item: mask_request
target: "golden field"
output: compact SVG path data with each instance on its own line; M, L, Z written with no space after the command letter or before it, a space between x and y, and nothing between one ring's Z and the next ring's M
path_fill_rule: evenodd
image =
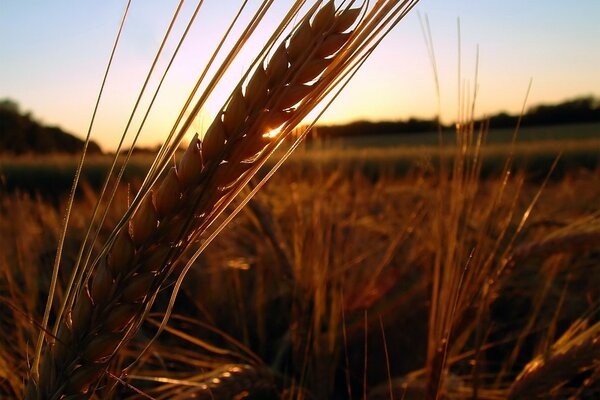
M526 109L531 80L520 115L501 113L477 119L475 112L479 96L479 51L477 47L473 81L463 79L460 30L458 21L457 120L445 126L439 76L429 19L418 17L434 76L438 112L434 118L389 122L359 121L342 126L314 125L352 79L373 89L384 68L415 53L387 51L388 60L365 78L354 78L387 34L417 6L418 0L380 0L375 2L295 1L282 8L278 17L267 13L274 1L263 0L223 18L222 9L206 11L209 22L223 21L223 31L209 27L209 33L186 42L210 45L182 56L185 73L175 64L204 2L188 9L180 1L160 43L153 33L138 42L157 47L152 62L123 81L112 80L139 62L121 56L121 33L127 41L130 0L125 7L93 108L82 94L88 87L54 87L79 101L56 112L56 118L84 117L79 105L89 104L91 119L76 130L86 133L84 141L35 119L11 99L0 100L0 326L0 397L25 400L194 399L206 400L449 399L596 399L600 394L600 104L593 95ZM368 96L353 95L383 110L394 101L377 91ZM132 10L132 15L168 23L167 14ZM35 92L63 79L46 73ZM399 69L382 84L413 79ZM91 66L96 58L70 49L70 53ZM152 150L139 148L154 138L161 143ZM97 140L115 153L103 155ZM359 118L368 107L362 106L352 118ZM138 54L125 42L130 56Z
M219 400L246 393L252 398L326 399L331 398L424 398L428 389L427 367L435 364L441 347L447 346L447 368L440 393L448 399L489 398L593 398L598 392L598 289L600 285L600 176L597 170L567 165L558 173L548 167L544 173L500 164L483 175L481 169L495 148L479 150L472 142L466 151L451 146L407 163L410 167L395 172L381 163L380 154L399 161L398 153L419 151L399 148L360 153L363 161L382 165L377 175L357 166L356 157L341 162L343 149L300 149L205 251L187 275L167 328L124 382L110 393L115 398L144 398L139 391L155 398L209 398L209 391ZM1 299L0 390L3 396L19 396L43 310L66 197L33 195L17 190L3 193L0 200L1 267L0 292ZM57 304L96 199L94 185L87 184L77 197L65 247ZM137 336L112 364L124 366L155 332L169 297L160 293ZM106 237L122 212L137 183L134 175L129 186L122 185L100 236ZM518 144L516 149L535 148L534 143ZM507 162L512 158L505 151L500 158Z

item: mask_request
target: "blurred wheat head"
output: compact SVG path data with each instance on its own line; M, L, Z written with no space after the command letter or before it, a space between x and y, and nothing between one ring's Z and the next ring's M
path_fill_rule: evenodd
M85 150L76 174L57 251L47 304L31 364L31 371L24 396L28 399L88 398L94 394L116 354L136 332L147 315L159 291L175 281L171 302L160 327L164 328L185 272L220 230L254 194L297 145L309 129L292 141L287 140L293 130L312 110L324 110L366 60L380 41L415 5L417 1L387 0L357 4L353 1L345 1L336 6L335 1L294 2L210 126L201 137L195 136L176 165L169 168L178 146L222 77L274 2L264 0L229 52L223 47L230 29L216 46L215 53L203 70L140 187L127 209L106 240L99 244L99 234L134 146L130 149L120 170L115 167L122 139L94 209L66 287L60 289L58 279L66 231L73 206L73 198L85 158ZM278 147L289 145L263 180L242 199L238 207L224 217L220 218L226 208ZM224 60L209 80L208 73L216 54L226 53ZM126 372L122 370L111 372L106 382L114 386ZM183 42L204 1L200 1L178 44ZM165 35L165 39L170 35L182 1ZM156 59L140 92L141 97L156 64ZM55 305L57 290L60 294L60 306ZM93 116L88 132L88 142L94 121ZM129 3L123 17L121 29L126 19ZM131 116L137 112L139 97ZM164 40L156 56L163 51ZM130 117L123 138L131 124ZM200 85L207 88L198 94ZM240 5L241 14L247 2ZM106 73L110 71L111 56ZM237 23L237 15L230 25Z

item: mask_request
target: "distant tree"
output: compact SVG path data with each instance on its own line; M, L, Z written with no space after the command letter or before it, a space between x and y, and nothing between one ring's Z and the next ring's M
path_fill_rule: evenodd
M368 134L373 135L383 135L404 134L415 133L432 132L436 131L438 124L436 120L430 120L411 118L409 120L403 121L385 121L381 122L361 121L357 121L342 125L320 125L318 128L319 136L326 137L342 137L359 136Z
M587 96L568 100L557 104L552 104L548 105L544 104L531 107L523 117L522 122L523 126L531 126L546 125L583 123L600 122L600 104L599 100L591 96ZM519 118L519 115L510 115L504 112L489 117L490 128L514 128Z
M589 96L572 99L555 105L539 105L530 109L524 119L528 125L547 124L558 124L584 122L592 122L600 120L600 110L598 103L594 97Z
M490 127L495 129L508 128L515 127L518 119L518 116L511 115L505 112L500 113L492 116L488 118Z
M83 148L83 141L57 127L52 127L44 126L33 119L30 113L21 114L19 106L15 101L8 99L2 99L0 102L0 153L5 153L18 155L31 153L35 154L56 153L79 153ZM90 142L87 150L91 153L100 153L102 149L94 142Z
M0 99L0 110L7 111L11 112L15 114L20 114L20 109L19 104L15 101L11 99L7 98L3 98L5 99Z
M522 125L527 126L575 123L583 123L600 122L600 100L590 96L586 96L568 100L558 104L548 105L538 105L530 108L527 113L523 116ZM438 120L431 120L412 118L402 121L385 121L381 122L357 121L342 125L318 125L319 137L345 137L365 135L387 135L432 132L436 131L438 127ZM512 115L502 112L484 119L489 120L489 125L491 129L515 128L519 119L519 115ZM449 126L441 126L446 130Z

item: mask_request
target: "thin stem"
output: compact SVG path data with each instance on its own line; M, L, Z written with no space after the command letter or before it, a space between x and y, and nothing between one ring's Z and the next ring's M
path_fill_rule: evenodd
M82 153L75 175L69 196L68 203L62 229L57 248L49 292L42 323L43 328L40 333L37 340L34 359L32 363L31 373L36 378L39 374L39 366L45 333L48 327L49 316L53 304L62 254L63 249L74 200L76 190L78 186L94 123L106 82L121 35L128 13L131 2L131 0L128 1L119 26L117 34L102 81L96 101L86 136ZM58 320L64 309L60 308Z
M180 1L151 66L148 72L120 140L113 159L112 164L106 177L88 227L84 241L80 249L77 262L70 277L69 283L66 287L65 299L57 317L53 332L57 332L60 325L60 322L65 310L66 306L72 303L77 292L74 288L73 284L77 279L77 289L81 284L81 277L85 274L86 270L91 271L92 269L89 265L85 265L81 270L81 258L93 226L94 221L100 208L101 202L108 187L109 182L115 168L121 148L143 95L169 35L182 7L184 0Z

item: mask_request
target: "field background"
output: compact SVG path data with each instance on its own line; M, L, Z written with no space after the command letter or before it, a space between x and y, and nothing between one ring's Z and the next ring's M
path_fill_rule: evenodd
M440 157L448 159L454 155L455 132L445 130L442 134L444 145L439 147L439 136L438 132L394 135L367 135L359 137L315 139L303 143L286 163L292 168L316 166L332 170L340 168L349 169L360 169L367 176L376 177L381 173L400 175L416 167L428 168L438 164ZM521 128L518 132L515 146L511 145L515 129L496 129L487 133L483 142L482 152L485 156L482 167L484 176L490 173L500 172L508 155L513 153L516 168L525 170L534 178L542 178L560 154L559 160L553 176L560 177L569 169L584 168L592 171L600 163L600 123L563 125ZM11 192L18 190L55 196L60 196L69 189L78 159L72 156L48 155L17 156L0 156L0 190ZM95 155L88 158L83 171L83 180L94 188L99 188L112 159L110 155ZM124 180L131 182L143 177L153 158L153 153L135 154L125 173Z
M240 385L261 398L305 399L390 398L421 399L425 395L427 376L423 368L431 361L452 302L442 295L466 270L462 301L456 311L448 354L449 374L441 391L449 398L503 399L531 360L549 379L526 378L528 388L549 398L594 398L598 393L598 340L588 343L579 334L597 339L600 277L600 124L522 129L514 148L510 146L513 130L492 131L478 154L473 136L461 136L467 147L456 147L454 133L444 133L445 147L437 146L437 134L355 138L343 140L314 140L301 146L243 212L235 218L200 257L187 277L168 330L152 347L151 354L131 373L129 381L112 395L118 398L139 398L132 386L160 399L183 393L209 396L197 386L242 365L241 379L220 385L222 399L231 398ZM40 319L68 190L76 161L74 156L2 157L1 161L0 226L0 288L4 302L0 312L4 334L0 342L0 362L11 369L0 368L0 395L17 396L29 368L25 351L37 331L29 319ZM94 155L86 165L65 250L65 277L96 199L97 190L111 158ZM133 159L101 235L108 235L152 157L142 153ZM141 347L154 331L168 298L161 296L131 348ZM553 356L574 347L588 355L566 361ZM443 281L437 303L431 303L437 277ZM153 377L176 379L181 384L161 386ZM503 170L514 149L512 174ZM115 363L126 363L126 352Z
M2 2L0 4L0 123L0 400L149 400L595 400L600 399L600 102L599 1L541 2L390 1L352 2L229 1L91 2ZM323 112L319 123L267 183L272 168L296 144L286 136L288 127ZM160 143L174 156L161 159L152 190L142 184ZM169 146L171 129L195 141L177 151ZM69 193L83 148L87 155L75 192ZM266 142L279 145L272 160L262 165ZM121 179L116 177L131 144L135 148ZM246 168L259 164L263 166L250 181ZM304 133L300 126L289 135L294 140ZM314 4L315 17L301 17ZM288 14L290 25L275 31ZM189 267L181 288L177 279ZM80 265L82 280L72 281ZM114 151L117 171L110 168Z

